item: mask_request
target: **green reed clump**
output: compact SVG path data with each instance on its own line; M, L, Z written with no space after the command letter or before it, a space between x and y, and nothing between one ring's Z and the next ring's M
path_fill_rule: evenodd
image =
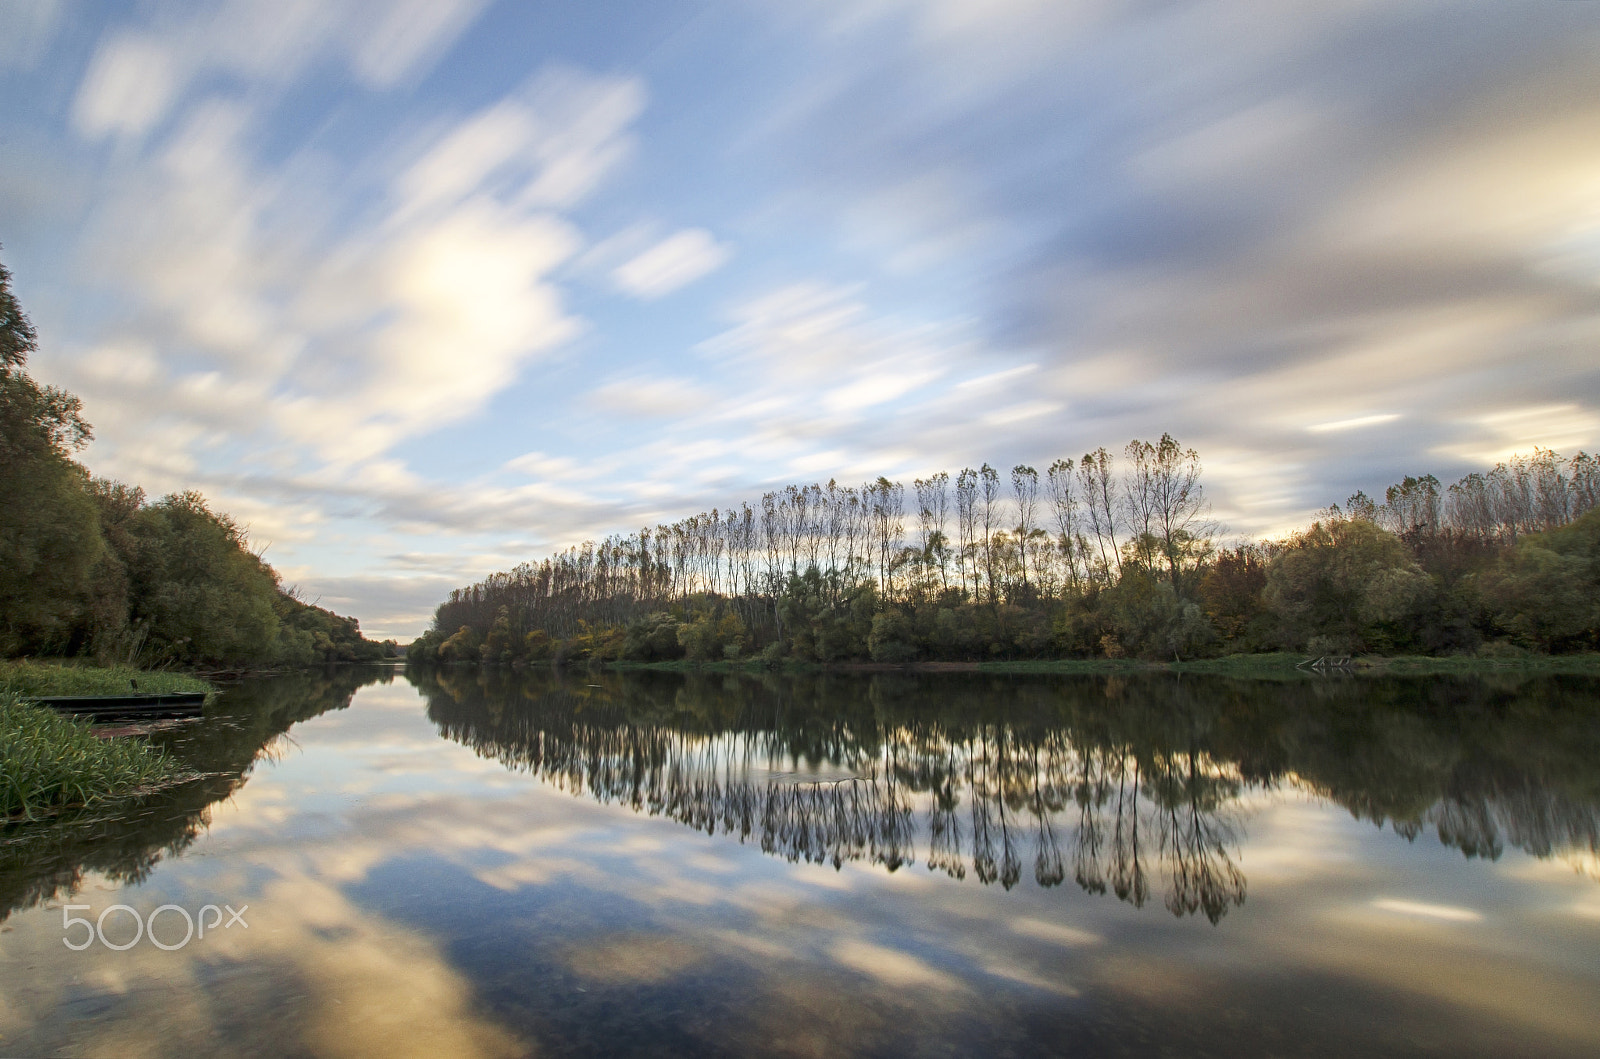
M102 739L96 736L87 722L61 715L48 708L29 705L15 692L0 692L0 819L29 819L175 781L183 774L180 766L166 754L137 738Z
M0 689L18 692L25 697L44 695L85 695L167 694L211 691L211 686L204 681L184 673L140 670L125 666L94 666L19 660L0 662Z

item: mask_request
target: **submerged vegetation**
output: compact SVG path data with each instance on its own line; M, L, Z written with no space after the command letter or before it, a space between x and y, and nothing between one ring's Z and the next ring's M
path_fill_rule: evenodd
M248 544L244 529L227 515L212 510L199 492L180 492L151 501L139 487L93 476L70 456L93 437L76 397L58 388L40 385L23 370L38 338L10 290L10 274L0 265L0 498L0 656L71 656L142 666L204 666L295 665L372 659L394 654L393 644L374 643L362 637L357 621L303 601Z
M1164 434L1158 442L1132 441L1120 461L1105 449L1052 463L1043 474L1020 464L1005 479L989 465L914 481L912 494L884 477L855 489L832 481L767 493L758 502L576 547L451 593L407 658L441 663L622 662L985 662L1060 659L1142 659L1172 662L1273 651L1326 657L1366 654L1516 658L1600 649L1600 460L1539 450L1443 488L1434 476L1407 477L1376 502L1362 493L1326 510L1309 528L1282 539L1218 547L1219 528L1208 516L1198 453Z

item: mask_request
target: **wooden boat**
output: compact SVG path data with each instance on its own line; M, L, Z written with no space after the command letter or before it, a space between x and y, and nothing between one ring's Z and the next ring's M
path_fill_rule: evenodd
M86 716L98 720L121 719L153 719L200 716L207 695L204 691L191 693L136 694L101 696L46 696L30 697L29 701L75 716Z

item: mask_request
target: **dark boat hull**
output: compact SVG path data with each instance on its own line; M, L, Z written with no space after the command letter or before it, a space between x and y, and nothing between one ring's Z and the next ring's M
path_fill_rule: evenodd
M155 719L197 716L201 714L206 697L206 692L147 695L85 696L41 696L29 700L36 704L51 707L66 714L88 717L98 720L123 719Z

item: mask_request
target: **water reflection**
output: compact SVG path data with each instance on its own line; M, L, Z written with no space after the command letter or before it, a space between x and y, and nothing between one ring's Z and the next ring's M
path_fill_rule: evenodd
M188 783L46 821L5 827L0 833L0 922L14 912L80 890L86 873L97 873L116 884L133 885L144 882L162 860L183 854L209 826L212 806L226 799L247 782L257 761L274 753L275 742L295 724L328 711L347 707L360 686L395 680L394 668L346 666L292 673L267 681L252 681L228 690L206 709L203 719L155 731L149 738L201 777Z
M925 853L928 868L1011 888L1028 866L1036 884L1052 887L1071 875L1079 887L1143 905L1155 884L1178 916L1200 911L1215 923L1245 896L1245 881L1237 863L1243 795L1286 782L1308 785L1361 815L1413 838L1428 826L1469 855L1497 856L1506 840L1537 856L1594 854L1598 805L1580 744L1525 745L1541 729L1559 738L1569 704L1559 686L1495 687L1467 681L1439 696L1438 682L1248 683L1221 680L1101 679L1026 682L950 676L768 679L637 676L604 678L444 672L410 674L429 697L429 716L445 734L512 768L529 769L559 786L760 844L768 852L814 862L872 861L893 870ZM806 780L794 773L846 769L846 777Z
M950 877L1011 888L1026 879L1043 888L1066 883L1142 906L1157 897L1175 915L1203 914L1214 924L1245 899L1247 885L1240 864L1245 822L1256 794L1287 786L1307 790L1412 840L1430 833L1468 857L1499 858L1507 847L1562 861L1600 880L1600 736L1591 714L1600 689L1584 678L1246 681L1195 677L1005 678L965 674L765 677L654 673L610 674L412 669L405 675L427 698L427 715L441 734L515 770L529 771L560 788L754 844L789 861L878 864L892 872L915 862ZM205 778L74 817L9 828L0 837L0 918L78 888L86 871L128 884L142 882L162 859L183 853L208 826L210 808L244 785L256 763L294 723L348 705L359 686L394 680L394 670L344 667L249 683L226 694L201 721L151 736Z
M1598 760L1595 682L1098 680L884 675L755 679L663 674L413 672L409 685L350 692L373 674L348 670L234 688L205 725L160 735L216 781L29 835L33 853L8 855L4 886L13 905L68 886L92 917L119 901L148 916L161 905L248 904L250 925L170 953L144 942L127 951L69 952L58 907L14 913L0 932L0 1041L13 1054L902 1054L942 1045L950 1052L1125 1054L1152 1050L1398 1054L1593 1054L1600 889L1559 862L1593 860Z
M1175 916L1202 913L1214 923L1245 899L1246 881L1238 863L1243 820L1252 793L1292 784L1331 798L1357 815L1413 839L1429 828L1468 856L1497 857L1507 842L1532 854L1591 865L1600 842L1600 803L1591 686L1582 681L1315 680L1275 683L1190 678L999 679L966 675L762 678L661 674L608 675L413 669L407 675L427 696L429 717L448 738L568 790L746 841L793 861L877 863L892 871L921 858L934 871L1011 888L1027 873L1042 887L1072 879L1081 889L1144 905L1155 890Z

